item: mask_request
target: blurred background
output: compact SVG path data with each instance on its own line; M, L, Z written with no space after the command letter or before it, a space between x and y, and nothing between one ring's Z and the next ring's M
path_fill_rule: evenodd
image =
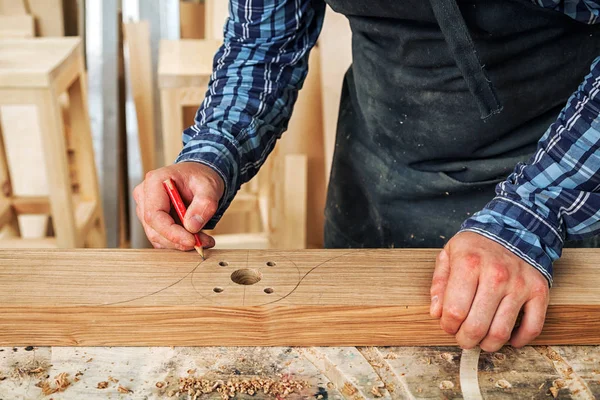
M0 247L100 247L141 248L149 246L135 213L132 191L148 171L172 163L180 150L182 130L193 123L195 113L206 91L214 54L222 42L224 25L229 13L228 0L0 0L0 130L2 134L0 169L3 193L0 197ZM309 75L299 96L288 130L259 174L243 188L214 232L218 248L320 248L323 244L323 216L327 184L333 151L342 78L351 62L349 27L346 18L328 9L322 34L310 57Z

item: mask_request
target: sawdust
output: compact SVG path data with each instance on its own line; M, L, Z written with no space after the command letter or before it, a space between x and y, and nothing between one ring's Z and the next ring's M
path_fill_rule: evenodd
M503 389L508 389L512 388L512 384L506 380L504 379L500 379L495 383L495 387L497 387Z
M394 353L388 353L390 354L386 354L383 358L385 359L394 360L398 358L398 355Z
M357 389L349 382L345 382L345 383L342 389L342 392L350 396L355 395L353 394L357 393Z
M381 388L376 386L373 386L371 390L371 392L376 398L383 397L383 395L380 391Z
M117 389L118 392L121 393L126 394L133 393L133 390L130 389L122 386L123 385L119 385Z
M38 382L35 386L40 388L45 396L59 392L63 392L72 384L68 378L68 373L64 372L54 377L54 382L50 382L49 380L45 379Z
M204 394L218 392L223 400L227 400L234 397L238 394L246 394L252 396L258 393L262 393L278 399L282 399L293 393L300 393L300 391L308 386L308 382L295 380L282 376L278 381L271 378L260 378L228 380L215 380L205 379L198 377L188 376L179 378L179 384L178 388L169 390L167 394L170 397L178 397L182 395L187 395L189 399L195 400Z
M439 387L440 389L445 390L453 389L454 387L454 383L450 381L445 380L441 382L440 381Z
M44 361L39 361L35 359L22 366L18 364L20 363L15 363L11 376L14 380L21 379L27 377L40 378L46 374L47 370L52 366Z

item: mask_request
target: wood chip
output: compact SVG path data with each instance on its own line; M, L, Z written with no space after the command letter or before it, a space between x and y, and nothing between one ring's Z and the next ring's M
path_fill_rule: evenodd
M453 389L454 387L454 383L450 381L445 380L441 382L440 381L439 387L440 389L445 390Z
M378 398L383 396L383 395L380 391L378 387L374 386L373 386L371 390L371 392L374 396Z
M161 381L157 382L156 382L155 386L158 388L163 388L165 385L165 383Z
M454 361L454 355L450 353L444 352L445 353L441 353L440 356L441 358L450 363L453 363Z
M506 380L505 379L501 379L496 382L495 387L501 388L504 389L508 389L512 388L512 384Z
M102 382L98 382L97 387L99 389L104 389L108 387L109 383L108 381L100 381Z
M124 387L120 385L119 385L117 389L118 392L126 394L133 393L133 391L131 389Z
M42 392L45 396L59 392L65 391L71 384L68 378L68 373L64 372L54 377L54 382L52 383L46 379L39 382L34 386L41 388Z
M115 383L118 383L119 381L120 380L113 378L115 377L109 376L108 379L108 381Z
M553 386L549 388L551 395L552 393L553 398L557 398L558 394L558 390L559 391L556 387Z
M494 353L493 356L494 359L498 361L505 361L506 359L506 355L501 353Z

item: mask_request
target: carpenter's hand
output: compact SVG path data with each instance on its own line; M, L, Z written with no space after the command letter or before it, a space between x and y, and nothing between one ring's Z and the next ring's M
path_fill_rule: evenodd
M137 215L143 225L146 235L155 248L172 248L185 251L192 250L195 243L193 235L189 232L198 233L215 213L224 191L224 183L220 176L213 170L205 165L193 162L184 162L155 170L146 174L145 180L135 188L133 194L137 205L136 210ZM183 222L186 229L176 223L169 213L171 208L170 200L163 186L163 181L172 177L184 202L189 205ZM214 247L214 238L200 232L200 238L205 248Z
M549 290L547 281L540 272L500 245L476 233L462 232L452 238L438 256L431 288L431 316L440 319L440 327L448 333L456 336L457 343L464 349L472 348L479 344L484 351L496 351L508 342L515 347L521 347L529 343L539 335L542 329L549 298ZM524 312L520 326L513 332L518 315L522 307Z

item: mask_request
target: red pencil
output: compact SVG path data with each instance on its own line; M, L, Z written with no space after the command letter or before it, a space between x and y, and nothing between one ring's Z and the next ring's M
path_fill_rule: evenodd
M181 221L183 223L186 211L186 207L183 202L174 181L170 178L163 182L163 185ZM204 253L203 246L198 234L194 233L194 237L196 243L194 247L204 260L205 258Z

